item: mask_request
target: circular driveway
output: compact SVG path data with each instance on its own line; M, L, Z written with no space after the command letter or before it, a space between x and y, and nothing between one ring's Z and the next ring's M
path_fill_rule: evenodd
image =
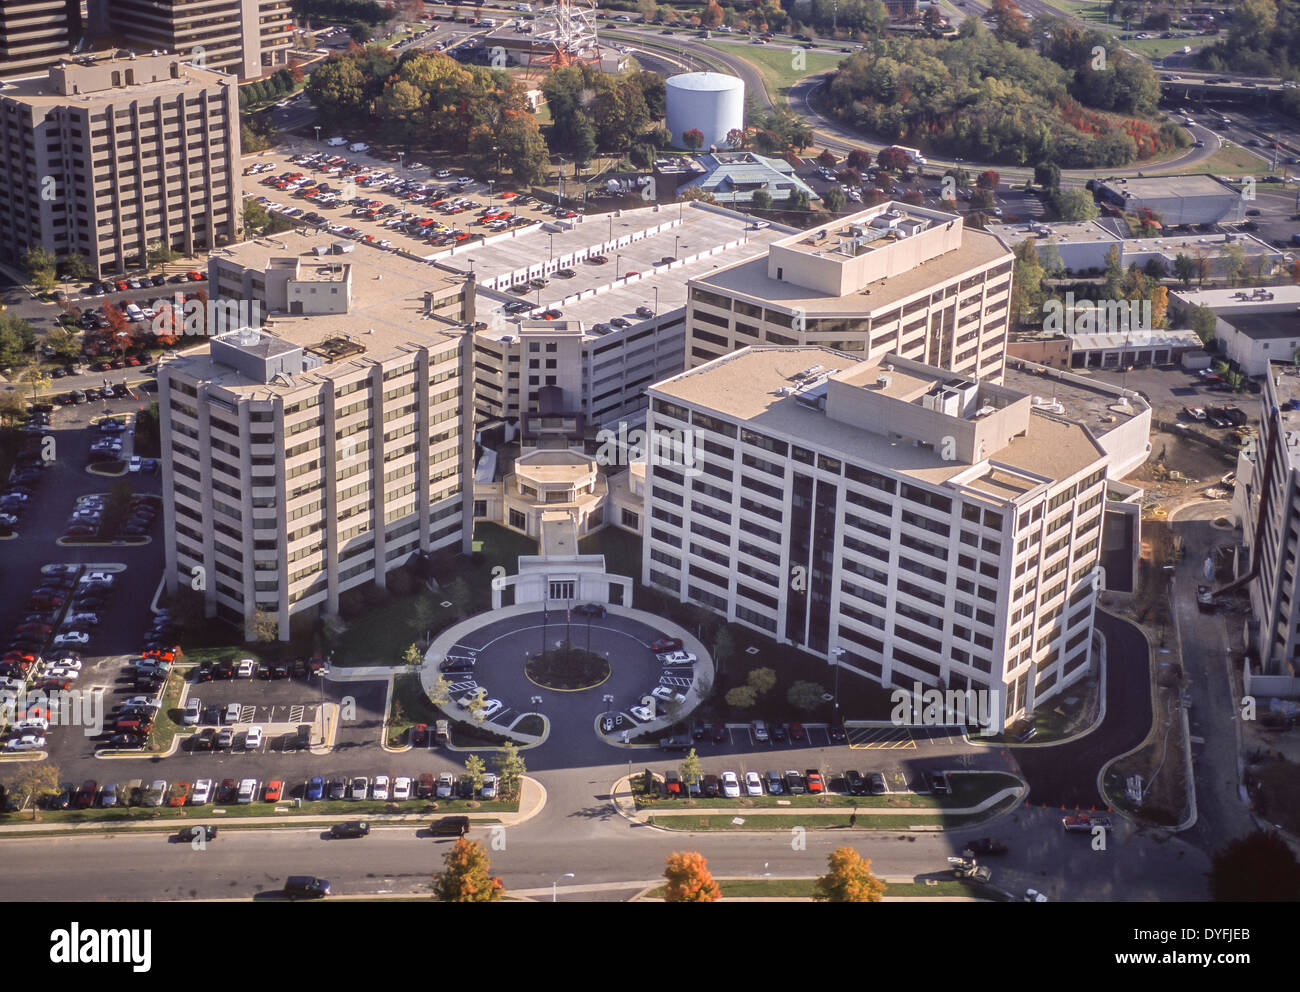
M662 685L684 698L675 716L680 720L700 702L694 687L695 679L713 680L713 663L700 643L671 621L637 610L609 605L605 618L574 616L567 621L565 609L542 610L539 604L524 604L483 613L442 632L427 653L421 676L426 692L443 673L451 688L452 703L445 708L455 717L464 713L455 701L486 688L488 699L500 700L504 707L485 722L507 730L525 714L541 713L551 722L547 743L591 751L591 744L601 739L596 721L604 713L623 715L617 731L630 730L633 734L666 726L671 721L663 715L666 703L656 700L656 720L633 720L628 710L643 705L652 691ZM611 676L598 686L579 690L552 690L532 682L525 673L525 661L540 652L557 648L567 637L577 649L589 650L609 660ZM663 636L677 637L698 660L694 666L665 667L657 661L649 646ZM449 656L472 656L476 660L472 673L439 672L439 664Z

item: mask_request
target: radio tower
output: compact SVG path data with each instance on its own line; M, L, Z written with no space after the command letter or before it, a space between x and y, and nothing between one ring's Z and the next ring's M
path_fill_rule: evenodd
M600 58L593 0L556 0L555 4L542 9L540 17L553 21L555 29L545 31L542 37L551 39L554 43L554 54L543 53L534 60L542 64L559 67L581 62L586 63L599 62Z

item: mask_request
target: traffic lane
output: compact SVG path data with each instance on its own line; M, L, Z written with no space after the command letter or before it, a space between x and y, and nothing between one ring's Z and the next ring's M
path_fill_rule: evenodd
M534 821L504 831L490 852L493 872L503 878L507 891L548 887L570 871L573 885L660 882L666 856L685 847L702 853L715 877L811 877L823 873L831 850L849 843L871 860L876 875L948 877L946 858L959 852L971 838L996 833L1012 848L1005 858L989 859L996 883L1016 893L1029 885L1065 901L1203 900L1206 857L1178 841L1160 843L1134 834L1095 853L1085 838L1064 834L1052 815L1023 810L1014 821L1004 820L995 827L949 833L884 832L809 829L795 846L788 830L757 833L683 833L663 831L615 820L580 838L542 828ZM365 840L325 841L319 828L225 831L201 850L168 841L167 836L129 834L0 840L9 866L0 878L0 900L29 901L170 900L274 897L291 873L328 877L335 895L424 892L455 839L432 837L425 825L375 829ZM469 839L487 843L494 837L489 827L472 828Z
M1152 724L1152 711L1148 644L1139 629L1098 609L1096 624L1107 640L1107 710L1101 725L1086 737L1051 746L1014 748L1015 757L1030 788L1029 804L1083 809L1104 808L1105 804L1097 789L1097 777L1102 766L1112 758L1138 746L1146 736Z

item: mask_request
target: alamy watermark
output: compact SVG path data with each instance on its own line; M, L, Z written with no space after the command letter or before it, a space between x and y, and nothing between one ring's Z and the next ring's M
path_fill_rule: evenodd
M88 692L74 689L53 691L48 694L42 690L28 691L23 689L18 691L6 690L0 693L0 721L13 725L22 722L42 722L50 726L81 726L86 737L95 736L103 732L104 718L104 696L102 692Z
M639 428L628 430L627 422L620 422L616 430L608 428L601 429L597 435L598 449L595 455L597 464L605 467L624 466L643 461L650 467L673 469L690 478L701 474L699 451L696 446L695 432L691 428L657 429L649 433Z
M260 301L241 299L187 299L178 291L171 300L155 300L152 306L155 314L150 324L155 335L214 335L241 328L260 329Z
M1044 304L1043 331L1068 334L1123 333L1152 330L1154 326L1152 305L1150 299L1132 300L1113 299L1094 301L1088 300L1076 302L1073 292L1066 292L1064 301L1055 299L1047 300Z
M912 690L898 688L891 693L891 722L898 726L933 726L970 725L981 727L980 736L994 735L1000 731L1001 707L1000 703L1001 691L994 689L927 689L919 683L914 683Z

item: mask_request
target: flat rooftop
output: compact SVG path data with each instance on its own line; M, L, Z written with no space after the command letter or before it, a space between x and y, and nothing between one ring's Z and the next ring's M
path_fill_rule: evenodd
M1244 289L1179 290L1171 295L1176 299L1194 306L1206 306L1218 312L1235 313L1254 309L1260 312L1281 312L1300 307L1300 285L1290 284Z
M696 278L695 283L703 288L749 298L760 304L768 302L786 309L802 308L810 314L866 315L878 311L948 280L967 274L972 270L1012 257L1010 253L993 235L965 228L960 248L933 257L903 274L871 283L862 290L843 297L828 295L789 282L769 278L767 254L728 266L717 272Z
M1293 339L1300 338L1300 311L1270 313L1243 313L1231 314L1224 318L1232 327L1252 340L1271 340L1284 338Z
M938 486L971 472L971 464L942 459L940 452L837 421L783 393L793 376L813 365L823 365L823 372L837 372L863 365L862 375L874 375L879 365L821 347L772 348L751 346L650 387L655 394L689 403L747 422L749 428L803 439L810 445L866 465L874 465ZM1031 474L1053 479L1081 471L1104 455L1080 425L1030 413L1028 431L999 450L986 453L988 459ZM974 480L967 478L963 482L1000 501L1011 500L1025 480L996 484L996 468ZM986 475L995 482L982 482Z
M1047 405L1056 400L1063 409L1058 415L1085 425L1097 436L1102 436L1150 410L1149 404L1136 392L1125 391L1098 380L1008 357L1005 365L1004 386L1035 397L1035 405L1040 397Z
M1278 399L1281 430L1286 436L1286 446L1293 463L1300 455L1300 374L1290 363L1272 363L1270 373L1273 379L1273 389Z
M438 268L467 274L472 267L480 283L534 266L542 260L571 255L663 225L673 224L672 228L603 252L610 261L602 267L580 262L574 266L577 276L568 280L554 278L542 297L543 303L615 283L615 269L620 279L630 271L648 272L664 255L685 258L737 240L753 247L733 249L738 253L761 253L768 244L790 235L792 229L776 225L763 229L752 229L752 216L689 201L684 204L642 208L587 216L578 222L549 223L525 229L513 237L502 237L435 255ZM714 259L720 265L735 259L733 254Z
M30 107L48 110L60 106L96 106L100 104L148 101L165 94L173 94L180 90L191 90L196 93L224 83L233 84L233 77L217 71L199 68L181 61L178 77L138 82L133 84L66 95L56 92L50 78L50 70L46 69L37 74L0 81L0 99L9 99ZM102 58L95 61L95 68L129 68L133 61L126 58L110 59ZM68 60L68 66L73 69L78 68L74 60Z
M300 385L317 377L331 377L414 347L451 342L459 335L443 321L424 318L424 293L432 291L437 299L448 295L464 280L426 264L362 244L349 254L316 257L310 249L324 240L319 234L286 233L218 250L213 257L264 270L273 258L300 255L305 269L343 263L352 269L352 300L348 314L298 315L275 313L262 315L263 331L311 351L332 339L364 349L364 353L346 357L295 378ZM212 361L204 344L174 360L179 371L235 389L243 388L283 392L285 387L250 381L232 368Z
M1228 196L1237 197L1241 194L1236 188L1210 174L1195 174L1191 175L1148 177L1117 177L1099 181L1114 192L1127 193L1141 199L1206 196Z

